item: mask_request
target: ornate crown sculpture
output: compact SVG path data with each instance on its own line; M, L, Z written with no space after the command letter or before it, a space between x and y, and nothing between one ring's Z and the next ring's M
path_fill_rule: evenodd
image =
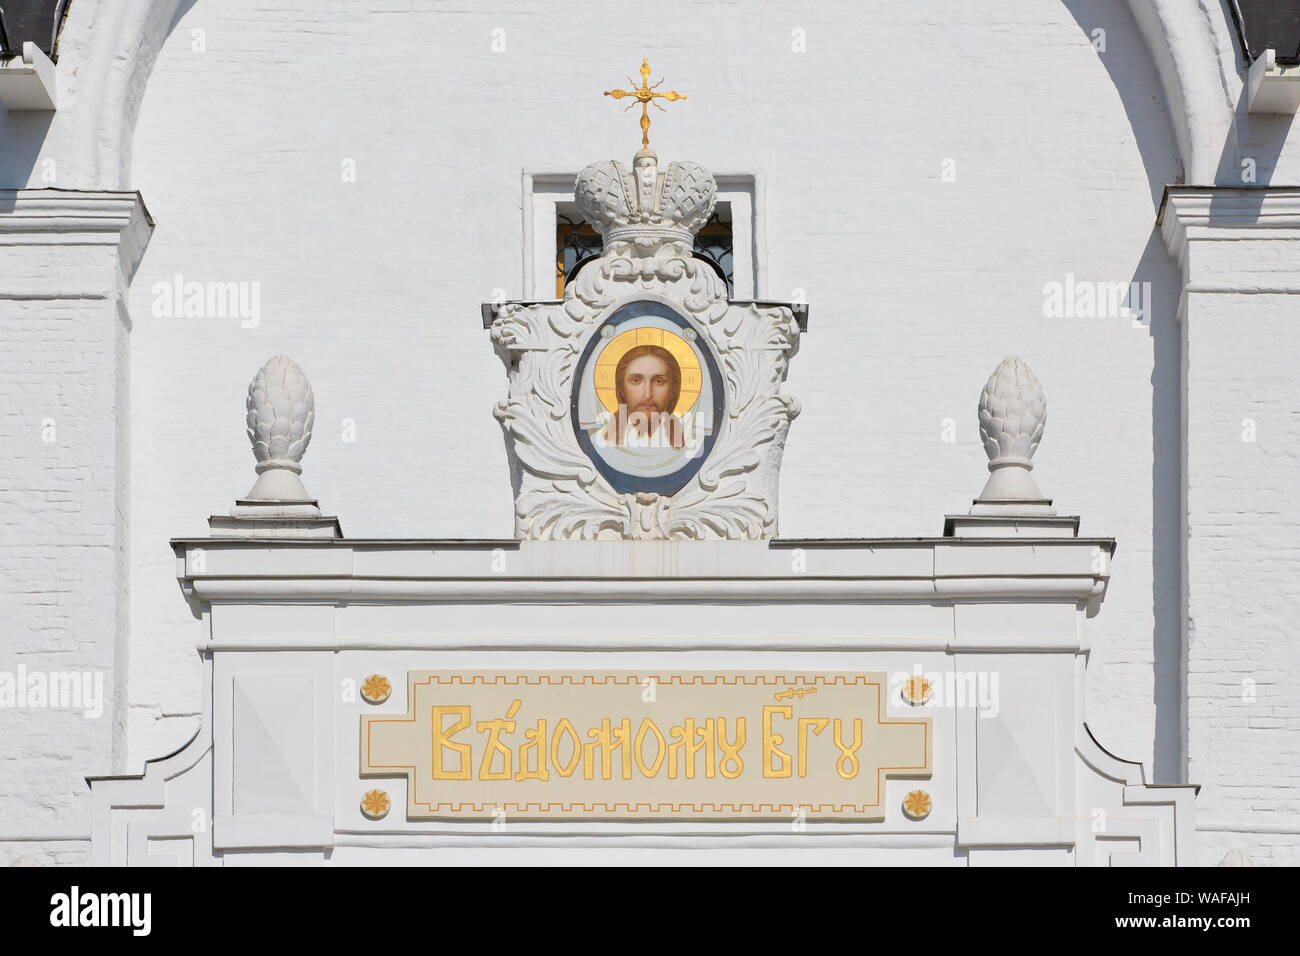
M728 301L726 280L693 252L693 235L713 214L718 188L710 171L693 162L671 162L661 174L655 153L649 149L647 107L655 98L684 99L679 93L658 93L648 84L649 66L642 64L642 88L608 94L643 106L642 145L630 169L612 159L588 165L576 179L575 202L604 241L601 256L588 263L565 284L562 303L507 303L492 311L491 336L509 374L509 396L493 408L505 434L514 490L516 535L523 539L763 539L776 535L778 476L788 425L799 412L798 401L780 392L790 358L797 349L800 326L790 306ZM685 414L707 413L700 453L678 471L628 473L612 465L606 451L594 451L592 421L601 414L599 390L615 393L618 373L605 354L629 355L644 339L649 349L682 357L676 396L686 395L682 368L695 375Z
M658 175L657 156L651 149L644 148L636 153L631 173L620 161L606 160L589 165L578 176L574 197L581 213L603 238L606 255L620 243L631 243L643 252L652 252L667 242L684 243L688 255L695 234L713 215L717 192L716 181L708 170L696 163L685 161L670 162L662 178Z

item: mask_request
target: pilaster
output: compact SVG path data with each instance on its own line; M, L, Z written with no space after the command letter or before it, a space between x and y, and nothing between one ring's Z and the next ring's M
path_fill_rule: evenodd
M1191 187L1168 187L1158 222L1183 276L1180 303L1184 383L1182 488L1184 516L1183 590L1187 611L1184 629L1187 773L1204 786L1198 827L1202 861L1216 862L1230 849L1245 848L1253 860L1282 863L1300 862L1300 769L1292 757L1300 744L1300 683L1292 622L1300 595L1300 554L1294 546L1300 523L1295 513L1295 448L1300 439L1300 417L1293 403L1300 344L1300 187ZM1258 767L1271 768L1268 782L1258 779Z
M0 531L0 579L3 583L0 671L14 672L20 664L28 675L79 674L80 707L29 705L0 711L0 729L27 771L0 784L6 819L0 839L41 844L50 859L73 861L68 849L89 838L89 794L82 775L115 769L124 745L128 599L129 434L128 422L130 320L125 292L151 234L152 222L139 193L45 189L0 190L0 316L7 340L0 354L0 435L5 451L0 469L5 525Z

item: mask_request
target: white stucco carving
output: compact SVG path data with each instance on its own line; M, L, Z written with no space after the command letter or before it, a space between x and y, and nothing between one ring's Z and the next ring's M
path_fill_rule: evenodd
M993 372L983 390L979 405L980 435L989 459L988 468L991 473L979 500L1039 501L1043 496L1032 476L1032 458L1042 438L1046 419L1046 402L1042 386L1027 365L1016 356L1008 356Z
M981 391L978 413L980 435L988 458L989 478L967 514L945 515L945 535L986 537L993 536L1077 537L1080 521L1079 516L1058 515L1050 498L1044 497L1032 475L1034 455L1042 439L1046 420L1046 401L1042 386L1027 364L1015 356L1008 356L998 365Z
M305 499L309 497L301 482L301 460L310 442L314 421L314 396L309 382L299 366L285 355L276 355L266 362L250 383L246 402L248 434L256 461L257 482L247 495L248 499Z
M605 251L608 255L613 243L630 242L634 248L649 249L665 241L675 241L689 244L694 234L712 216L717 196L716 180L708 170L696 163L685 161L670 162L659 184L656 153L644 148L635 155L632 172L613 159L587 165L578 178L574 197L582 214L605 239Z
M509 396L493 410L505 433L515 489L516 536L525 539L758 539L776 535L779 466L789 424L799 412L798 401L779 392L800 331L790 307L729 303L724 281L704 262L692 256L692 235L711 216L717 187L710 172L693 163L672 163L660 180L653 151L639 151L631 174L614 160L588 166L579 177L574 195L582 212L605 239L603 253L567 284L561 304L505 304L491 326L492 340L509 371ZM571 388L579 357L602 322L619 306L635 301L663 303L684 316L717 362L725 395L717 439L699 471L674 494L616 492L582 450L570 421Z
M314 397L310 383L300 367L285 355L276 355L266 362L250 382L246 403L246 429L256 461L257 481L244 498L238 499L228 516L213 515L208 522L213 532L225 535L287 537L315 536L338 537L342 534L336 518L322 516L316 500L308 492L301 481L301 460L311 440L315 416Z

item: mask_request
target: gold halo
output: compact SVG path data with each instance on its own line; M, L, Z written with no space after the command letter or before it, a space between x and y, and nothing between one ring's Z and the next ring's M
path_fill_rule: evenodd
M595 355L594 378L595 391L607 412L616 413L618 407L615 376L618 363L625 353L639 345L657 345L668 351L678 363L681 371L681 392L673 414L681 416L697 403L702 385L702 375L699 359L693 348L682 338L674 333L657 328L639 328L616 335Z

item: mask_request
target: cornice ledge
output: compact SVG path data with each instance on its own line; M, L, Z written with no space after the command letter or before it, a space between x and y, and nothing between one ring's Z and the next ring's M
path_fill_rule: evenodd
M503 549L516 551L526 548L576 549L609 546L658 549L688 547L694 548L706 543L691 540L649 541L522 541L517 538L367 538L353 537L320 539L301 537L269 539L253 536L198 535L170 538L169 543L178 554L186 549L218 546L264 550L271 548L325 547L334 550L382 551ZM821 550L932 549L936 547L966 549L991 546L1023 548L1027 553L1046 545L1075 548L1085 545L1115 547L1115 538L1071 536L1022 538L1008 536L852 538L795 538L781 537L744 541L711 541L706 544L716 547L765 551L786 551L797 548Z
M373 603L612 604L720 602L746 604L875 601L946 601L1027 600L1057 602L1095 602L1105 591L1106 578L1100 575L1023 574L1002 576L920 577L662 579L650 578L508 578L490 579L359 577L350 575L234 577L191 575L181 578L183 592L201 601L224 603L276 602L309 603Z
M139 191L77 190L50 188L0 189L0 244L27 244L58 245L62 236L84 246L89 235L95 243L118 246L123 271L128 277L133 275L151 236L155 224Z
M134 225L153 227L154 223L139 191L77 190L53 188L23 188L19 189L0 189L0 232L33 231L69 231L74 228L83 231L119 231Z
M1171 252L1176 258L1180 257L1189 239L1228 237L1213 235L1218 230L1295 229L1300 240L1300 186L1239 186L1221 185L1211 186L1167 185L1157 217L1157 223Z

